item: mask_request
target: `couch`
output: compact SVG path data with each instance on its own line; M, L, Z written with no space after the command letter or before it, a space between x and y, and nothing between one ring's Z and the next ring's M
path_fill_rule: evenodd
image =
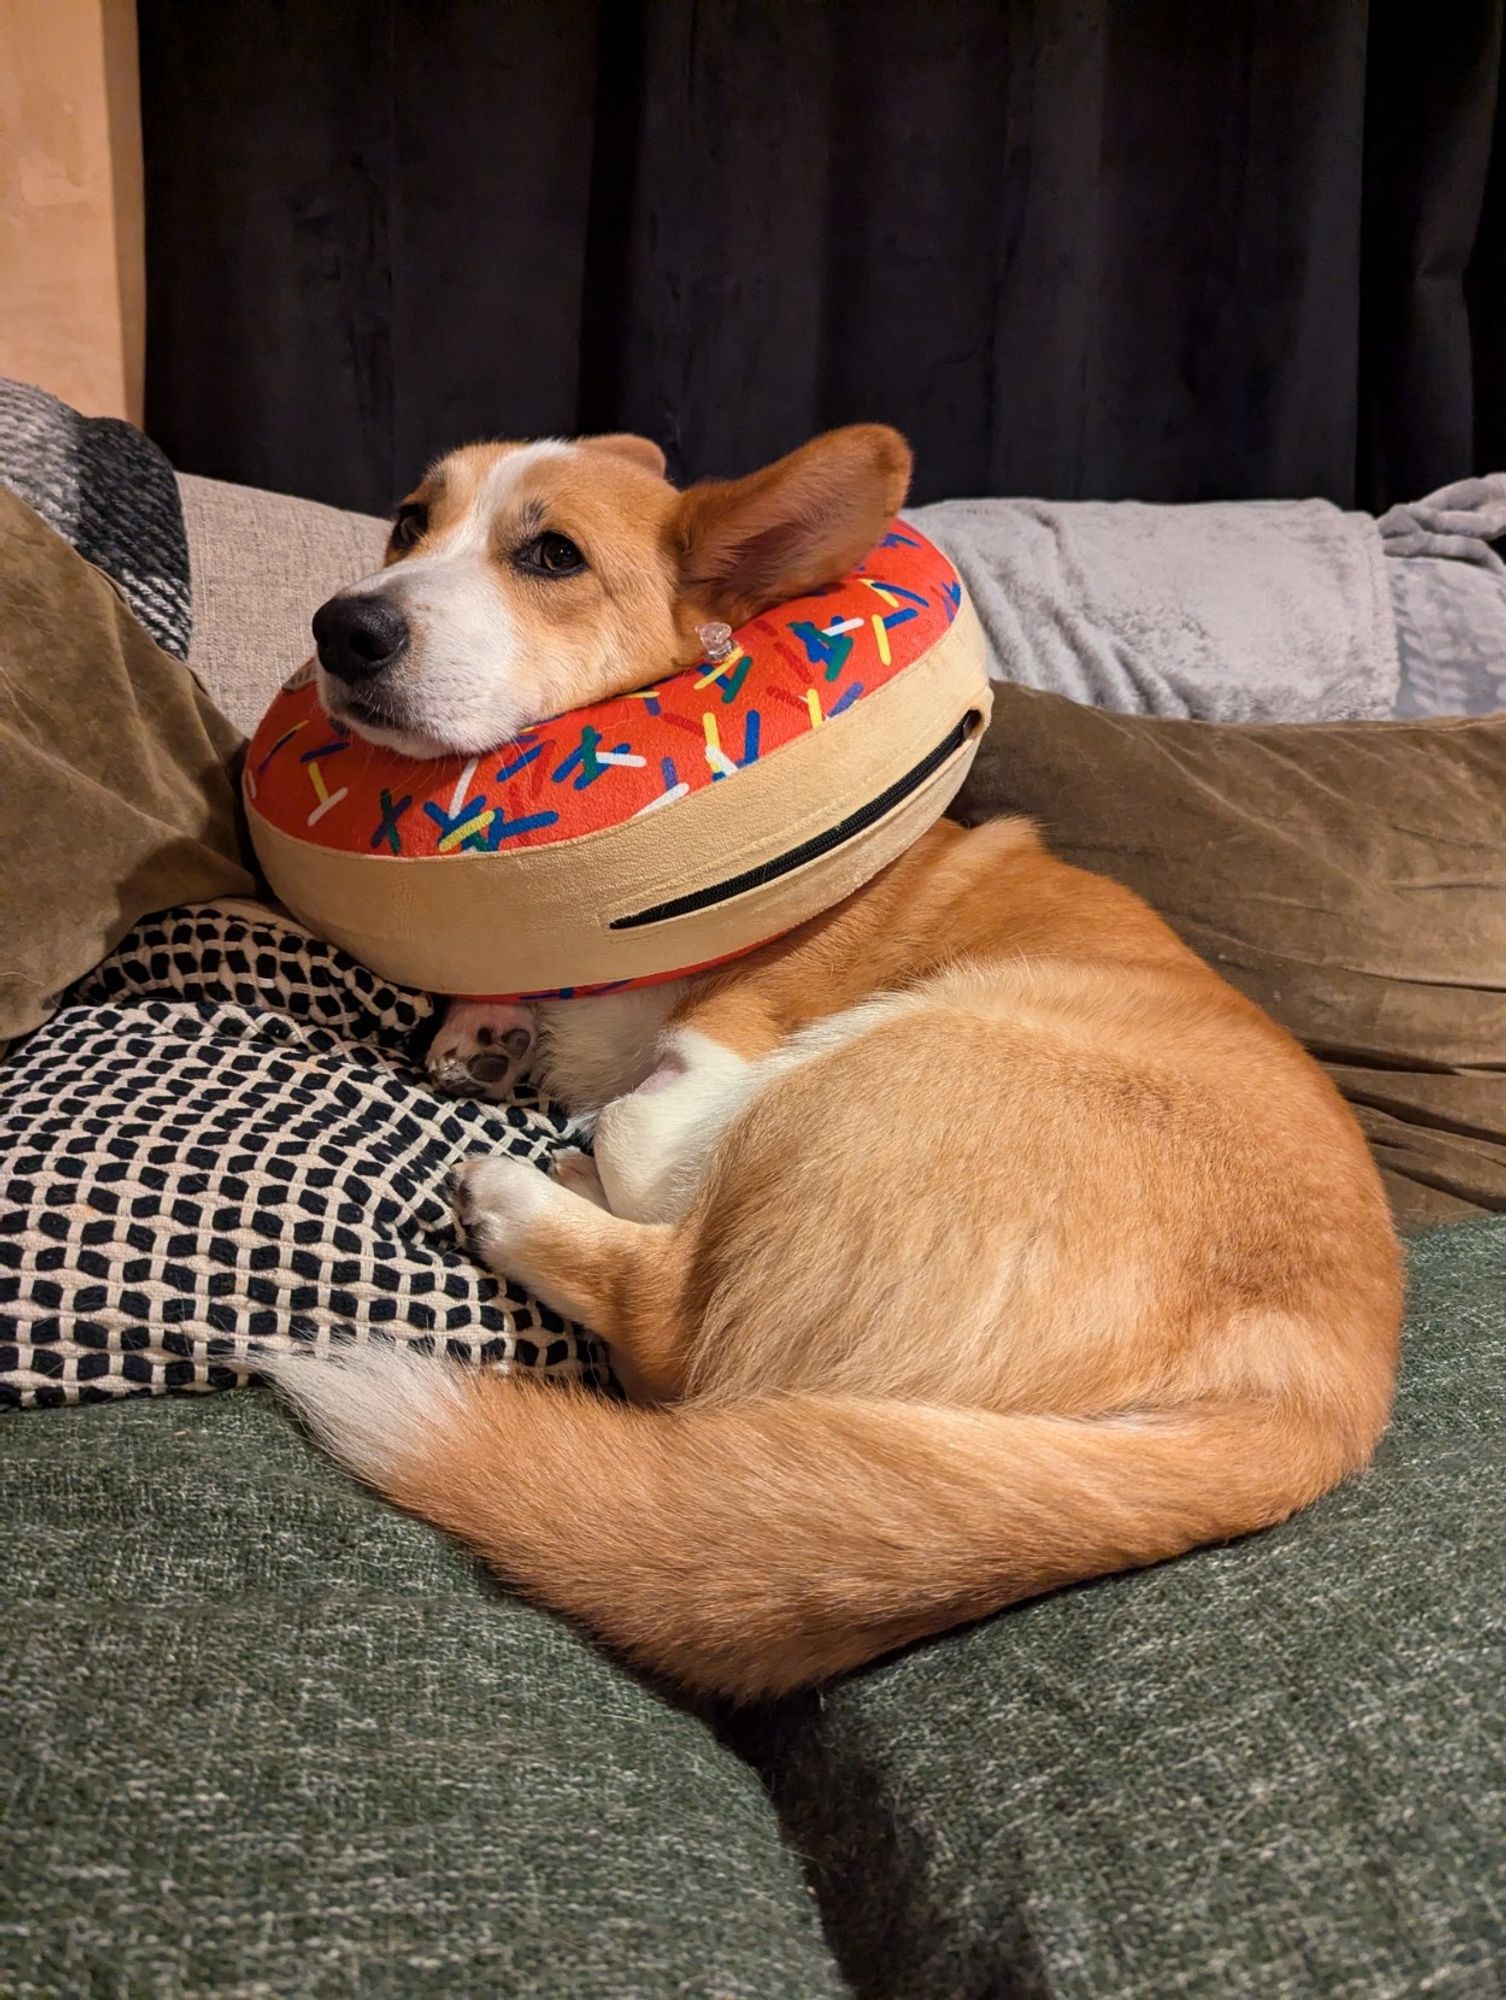
M0 1991L18 1995L494 1995L543 2000L957 2000L1428 1995L1486 1996L1506 1981L1506 1740L1500 1697L1506 1666L1506 1217L1488 1216L1414 1234L1405 1357L1396 1421L1370 1472L1274 1532L1024 1606L800 1699L748 1711L696 1710L627 1673L557 1621L516 1601L438 1534L383 1507L320 1457L263 1389L58 1410L4 1420L0 1458L9 1578L4 1626L6 1887L0 1899ZM192 665L242 727L301 653L307 607L377 559L380 523L187 478L181 482L196 575Z

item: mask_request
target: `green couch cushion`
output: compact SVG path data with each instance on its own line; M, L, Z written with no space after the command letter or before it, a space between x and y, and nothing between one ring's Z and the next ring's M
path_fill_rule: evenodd
M837 1967L759 1786L703 1724L619 1673L566 1629L501 1595L442 1539L371 1502L313 1454L260 1393L11 1418L0 1430L0 1486L11 1566L4 1634L6 1887L0 1898L0 1992L305 1995L728 1996L942 2000L1258 1995L1264 2000L1494 1992L1506 1954L1500 1865L1506 1849L1506 1224L1489 1221L1418 1238L1398 1420L1373 1471L1283 1530L1030 1605L742 1726L820 1887Z
M981 2000L1048 1993L1055 2000L1169 2000L1172 1995L1342 2000L1500 1993L1506 1956L1506 1224L1492 1221L1428 1233L1412 1247L1412 1296L1396 1424L1370 1472L1282 1529L1149 1571L1062 1593L905 1656L787 1711L762 1747L795 1837L812 1857L832 1936L855 1988L873 2000Z
M312 1451L264 1392L12 1416L0 1428L0 1491L8 1576L0 1650L6 1741L0 1789L7 1857L0 1899L0 1994L29 1995L360 1996L482 1995L566 2000L725 1996L816 2000L844 1993L804 1883L756 1777L700 1722L622 1674L564 1626L504 1596L443 1538L374 1502ZM590 1533L590 1521L565 1519L561 1535Z

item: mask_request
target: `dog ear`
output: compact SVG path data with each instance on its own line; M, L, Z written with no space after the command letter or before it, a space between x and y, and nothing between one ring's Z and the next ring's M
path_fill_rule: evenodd
M762 470L739 480L702 482L683 493L669 524L682 595L693 613L737 626L770 606L831 582L851 568L873 547L906 497L912 465L911 451L900 433L883 425L855 425L827 432Z
M624 458L661 478L666 474L666 457L660 447L650 439L632 433L619 433L587 436L575 440L584 449Z

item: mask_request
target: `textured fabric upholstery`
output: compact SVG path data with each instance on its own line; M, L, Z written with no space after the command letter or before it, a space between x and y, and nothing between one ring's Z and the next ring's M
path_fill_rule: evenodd
M193 627L189 661L226 715L249 735L280 683L312 652L309 624L313 611L336 590L379 567L388 529L387 522L296 498L191 475L178 476L189 545L193 595Z
M1151 1570L1064 1592L907 1655L787 1711L762 1746L796 1842L810 1856L834 1944L864 2000L1175 2000L1374 2000L1427 1993L1467 2000L1497 1992L1506 1954L1500 1859L1506 1851L1506 1536L1506 1223L1494 1219L1430 1232L1413 1245L1412 1292L1396 1421L1371 1471L1280 1529Z
M444 1539L379 1505L309 1448L266 1391L12 1417L0 1442L0 1500L11 1563L0 1649L7 1741L0 1791L10 1861L0 1881L0 1991L8 1995L335 1996L403 2000L434 1994L540 2000L832 2000L846 1991L822 1942L815 1912L758 1780L696 1720L621 1673L561 1624L504 1596ZM562 1537L590 1526L561 1519Z

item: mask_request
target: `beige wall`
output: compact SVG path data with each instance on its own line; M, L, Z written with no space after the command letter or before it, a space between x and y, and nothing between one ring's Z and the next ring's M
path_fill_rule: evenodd
M38 383L90 414L124 415L140 421L144 324L141 161L134 0L0 0L0 374Z

